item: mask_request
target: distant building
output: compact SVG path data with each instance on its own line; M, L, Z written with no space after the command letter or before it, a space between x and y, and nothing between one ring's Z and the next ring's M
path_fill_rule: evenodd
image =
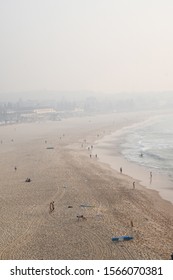
M57 111L55 109L51 108L38 108L40 109L36 109L35 108L34 113L39 114L43 114L56 113Z

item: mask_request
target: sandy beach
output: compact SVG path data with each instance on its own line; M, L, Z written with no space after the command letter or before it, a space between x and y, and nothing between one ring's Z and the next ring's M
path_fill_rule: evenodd
M100 139L124 127L143 121L148 118L148 113L113 113L115 114L66 119L56 122L17 124L0 127L0 226L0 260L6 260L19 259L17 260L30 259L38 260L47 259L64 259L80 260L105 259L109 260L116 259L122 260L133 259L139 260L144 259L159 259L168 260L173 250L173 204L161 197L157 191L143 187L137 180L135 189L132 188L133 177L121 174L105 162L100 160L100 155L95 149L95 143ZM112 242L111 237L122 235L133 235L133 240L121 242ZM49 212L50 201L54 201L55 208L53 212ZM32 182L25 182L26 178L30 178Z

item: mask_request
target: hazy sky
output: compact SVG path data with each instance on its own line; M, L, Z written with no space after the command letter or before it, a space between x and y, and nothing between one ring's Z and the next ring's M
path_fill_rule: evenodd
M0 0L0 92L7 91L40 90L44 89L51 90L78 90L113 91L117 92L122 91L173 90L173 0Z

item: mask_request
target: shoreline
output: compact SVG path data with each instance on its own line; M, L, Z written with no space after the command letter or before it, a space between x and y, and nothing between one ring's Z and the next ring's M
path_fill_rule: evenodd
M123 171L122 173L130 178L134 181L136 181L140 184L148 189L158 192L162 199L171 202L173 206L173 184L165 174L162 174L158 171L140 164L130 161L125 158L121 152L120 144L127 132L124 130L131 128L144 126L147 123L152 123L154 119L158 118L158 116L154 116L143 121L139 123L135 123L105 136L101 139L95 142L95 151L99 156L100 161L107 164L118 172L120 172L120 168L121 166ZM150 177L150 172L152 172L152 177Z

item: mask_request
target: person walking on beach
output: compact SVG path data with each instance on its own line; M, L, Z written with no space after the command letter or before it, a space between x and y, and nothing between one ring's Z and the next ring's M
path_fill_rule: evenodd
M133 183L133 189L135 189L135 180Z
M49 208L51 214L53 212L55 208L54 205L54 201L53 201L51 202L50 203Z
M150 172L150 184L152 181L152 172Z
M130 222L131 234L132 236L133 234L133 229L134 225L132 219Z
M122 167L120 167L120 173L122 173Z

